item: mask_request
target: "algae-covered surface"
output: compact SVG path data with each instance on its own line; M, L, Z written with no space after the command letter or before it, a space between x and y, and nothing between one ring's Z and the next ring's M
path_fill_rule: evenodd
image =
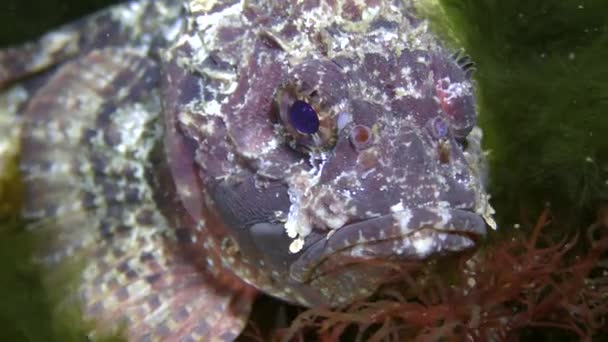
M491 167L489 178L500 231L507 234L491 234L496 241L513 231L529 229L535 239L539 230L532 230L536 218L548 204L554 216L551 235L566 236L579 227L588 227L608 197L608 141L605 137L608 125L608 1L447 0L423 3L437 30L455 45L463 47L476 63L477 100ZM33 244L18 218L19 181L14 162L4 173L0 187L0 296L0 340L19 341L82 340L84 330L74 313L57 315L63 309L52 303L52 296L43 291L38 268L30 262ZM54 26L99 7L111 1L36 1L24 2L9 0L3 2L0 21L0 45L23 41ZM561 335L553 329L536 329L529 337L575 339L573 332Z

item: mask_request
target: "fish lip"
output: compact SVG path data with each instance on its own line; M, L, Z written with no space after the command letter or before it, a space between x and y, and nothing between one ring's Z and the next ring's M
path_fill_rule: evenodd
M315 268L336 253L344 254L355 259L365 260L383 258L408 261L421 260L438 255L442 255L474 249L487 233L485 222L481 215L471 210L456 208L408 208L387 214L346 225L305 247L301 254L290 267L290 276L301 283L309 279Z

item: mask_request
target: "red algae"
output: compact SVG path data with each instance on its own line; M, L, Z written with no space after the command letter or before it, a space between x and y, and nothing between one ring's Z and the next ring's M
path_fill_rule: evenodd
M302 309L288 327L271 331L272 341L301 341L310 340L329 341L348 340L361 341L444 340L455 341L518 340L527 332L555 332L581 340L590 340L594 336L607 331L605 322L608 312L608 208L600 210L596 221L579 233L554 241L551 231L554 226L549 209L543 211L534 225L517 230L508 238L490 243L472 255L461 255L454 266L446 267L444 263L401 265L374 297L338 309L320 308ZM266 340L253 324L247 331L247 336L253 340Z

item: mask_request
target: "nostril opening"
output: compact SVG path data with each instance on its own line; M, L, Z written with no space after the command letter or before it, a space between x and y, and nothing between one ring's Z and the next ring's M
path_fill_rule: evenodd
M353 136L354 140L358 143L366 143L369 141L370 137L370 133L368 129L361 127L356 127Z
M373 140L372 132L370 128L366 126L362 125L355 125L351 131L350 136L350 140L353 146L358 150L366 148L370 146Z

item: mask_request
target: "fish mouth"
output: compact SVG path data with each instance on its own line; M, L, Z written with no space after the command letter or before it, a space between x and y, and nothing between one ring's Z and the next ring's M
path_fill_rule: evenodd
M305 248L301 255L291 266L290 274L294 279L304 282L312 277L312 273L324 262L335 255L345 256L354 261L360 260L385 259L397 261L414 261L474 249L486 234L486 225L482 217L478 214L469 210L454 208L408 208L380 216L361 221L348 224L334 231Z

